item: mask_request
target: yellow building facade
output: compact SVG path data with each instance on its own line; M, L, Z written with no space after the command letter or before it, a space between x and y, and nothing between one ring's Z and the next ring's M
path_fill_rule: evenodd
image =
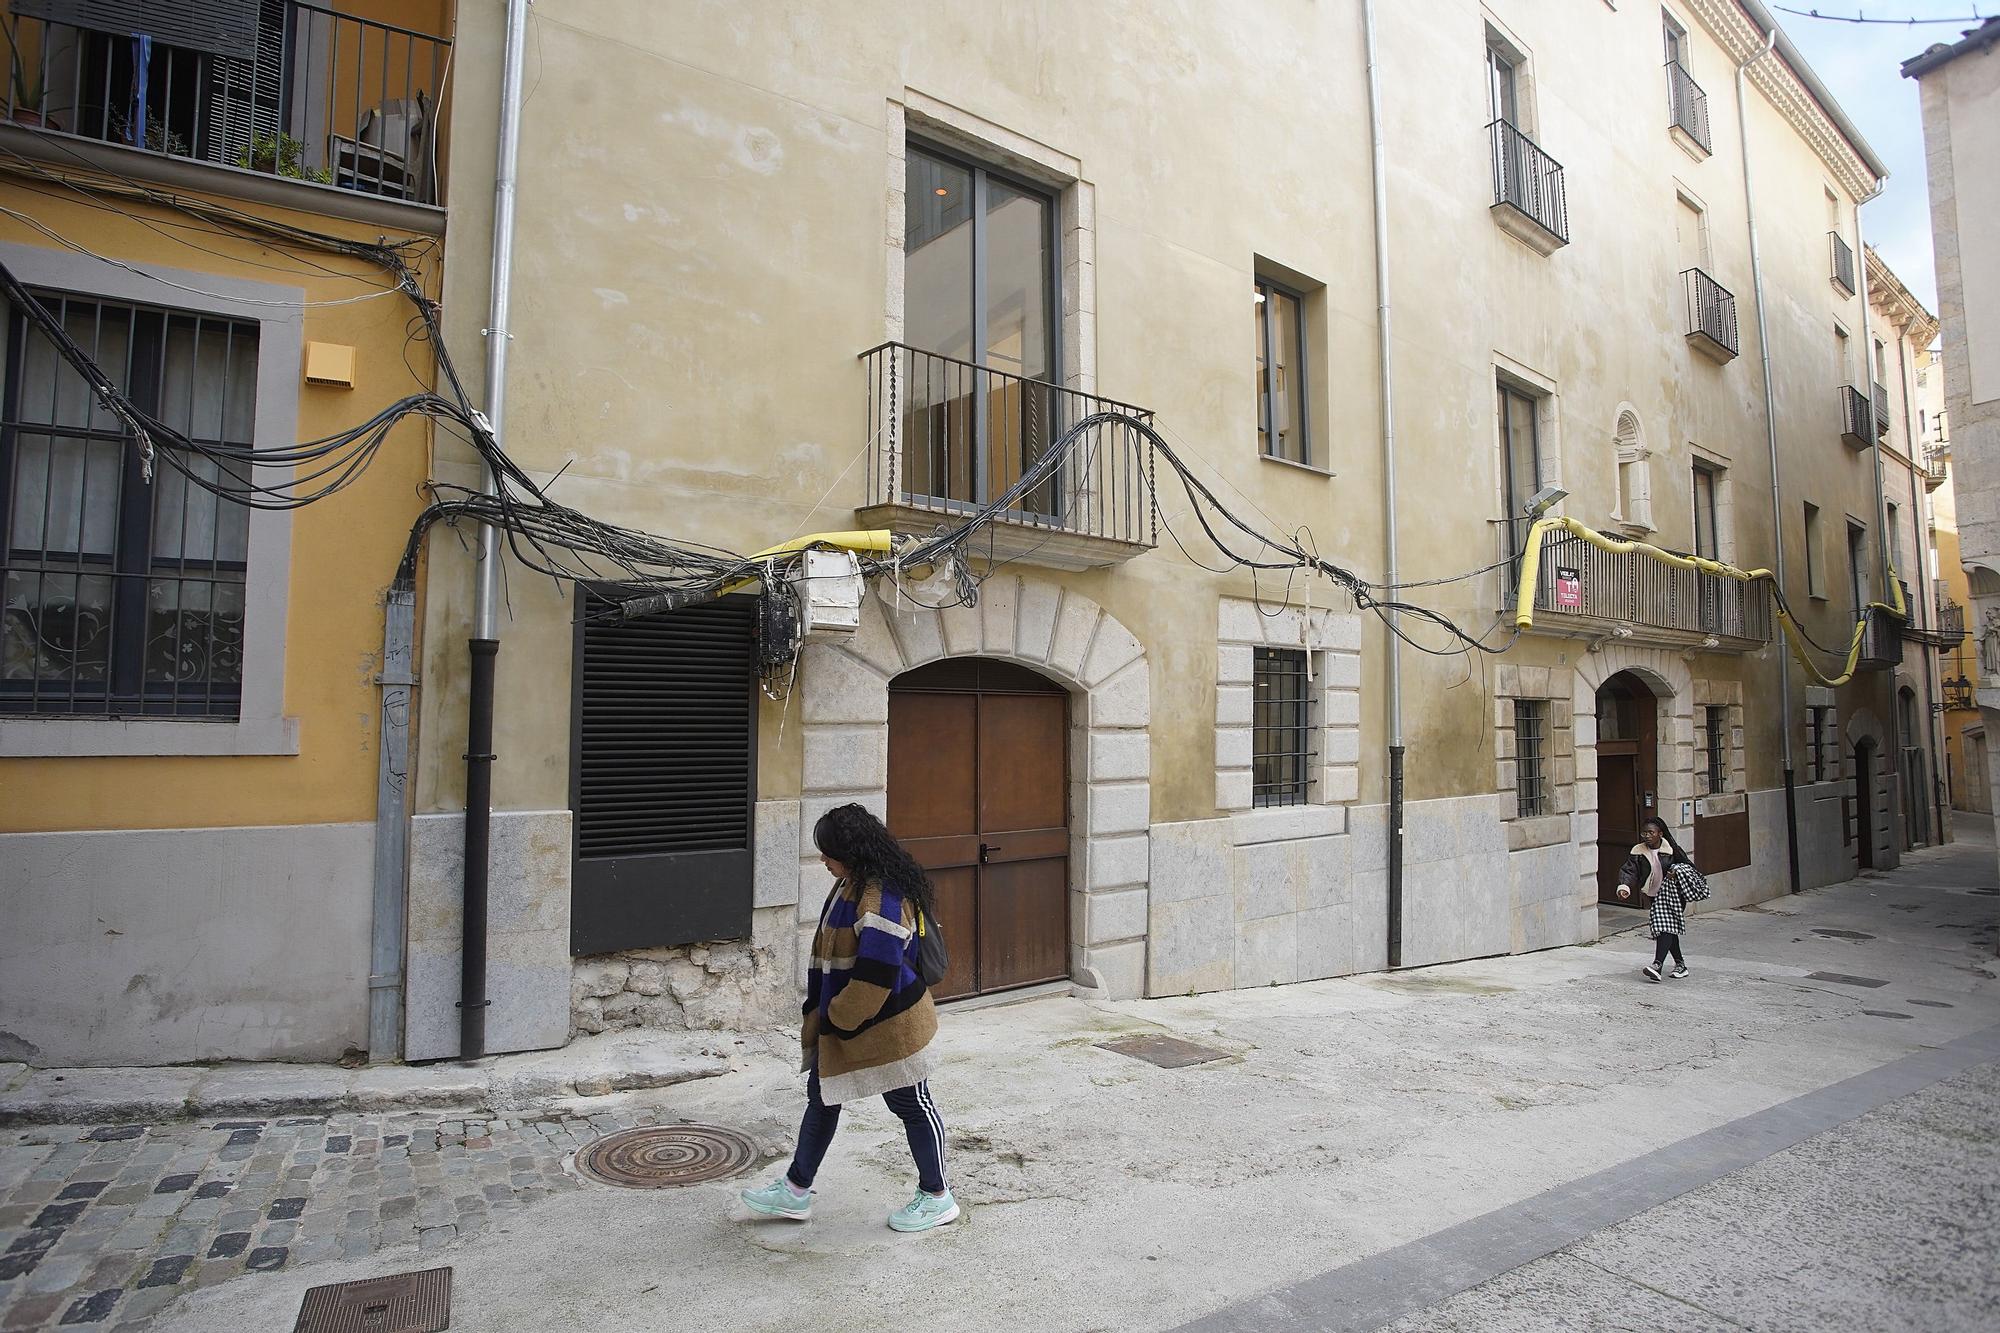
M121 395L201 445L188 481L160 447L148 476L131 433L58 352L55 339L10 294L4 368L5 657L0 688L0 1058L38 1063L163 1063L216 1058L332 1059L369 1045L370 941L381 752L383 605L431 471L431 428L421 416L396 421L346 489L291 512L239 502L316 492L335 479L312 461L284 468L233 463L345 432L437 382L430 347L412 334L417 307L392 270L343 246L396 245L423 300L442 289L442 100L449 104L450 6L251 6L244 32L113 34L9 12L5 25L14 76L0 133L0 260Z

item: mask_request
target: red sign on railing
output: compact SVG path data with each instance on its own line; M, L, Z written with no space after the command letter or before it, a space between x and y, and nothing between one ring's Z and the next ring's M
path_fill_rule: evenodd
M1567 609L1581 609L1582 603L1580 576L1579 571L1573 568L1557 567L1555 574L1557 607Z

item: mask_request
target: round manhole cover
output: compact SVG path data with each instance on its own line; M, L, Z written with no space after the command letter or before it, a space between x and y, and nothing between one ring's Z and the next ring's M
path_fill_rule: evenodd
M659 1188L683 1186L731 1177L745 1170L759 1155L753 1141L736 1130L711 1125L686 1124L640 1128L614 1133L589 1144L579 1152L575 1163L581 1173L604 1184L629 1188Z

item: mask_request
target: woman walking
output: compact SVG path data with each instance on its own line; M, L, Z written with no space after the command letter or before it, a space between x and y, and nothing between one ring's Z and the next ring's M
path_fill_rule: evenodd
M1685 931L1688 902L1708 897L1706 885L1661 819L1649 816L1642 823L1642 842L1634 846L1621 869L1618 898L1629 899L1635 887L1650 900L1649 927L1656 944L1655 959L1641 970L1650 982L1660 982L1669 956L1674 960L1673 970L1665 975L1680 980L1689 975L1679 940Z
M932 1000L918 970L918 915L934 920L934 892L926 874L874 816L856 803L829 810L814 827L814 842L835 882L823 907L813 945L803 1012L801 1068L808 1072L807 1104L793 1161L785 1174L768 1186L740 1194L744 1204L759 1214L803 1221L810 1216L813 1180L836 1131L843 1103L880 1095L903 1123L918 1175L918 1189L911 1202L890 1215L888 1225L901 1232L921 1232L956 1220L961 1211L943 1178L944 1129L927 1085L937 1021Z

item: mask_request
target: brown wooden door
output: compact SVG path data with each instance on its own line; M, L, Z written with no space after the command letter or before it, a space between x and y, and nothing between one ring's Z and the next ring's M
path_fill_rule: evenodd
M1598 832L1600 901L1644 906L1642 897L1620 900L1617 895L1619 869L1638 840L1642 819L1657 812L1657 700L1639 681L1621 673L1605 683L1598 696Z
M938 912L951 952L952 968L933 994L944 1000L1066 978L1068 972L1067 696L1055 684L1008 664L955 659L909 674L891 686L889 731L889 827L930 874L938 895Z

